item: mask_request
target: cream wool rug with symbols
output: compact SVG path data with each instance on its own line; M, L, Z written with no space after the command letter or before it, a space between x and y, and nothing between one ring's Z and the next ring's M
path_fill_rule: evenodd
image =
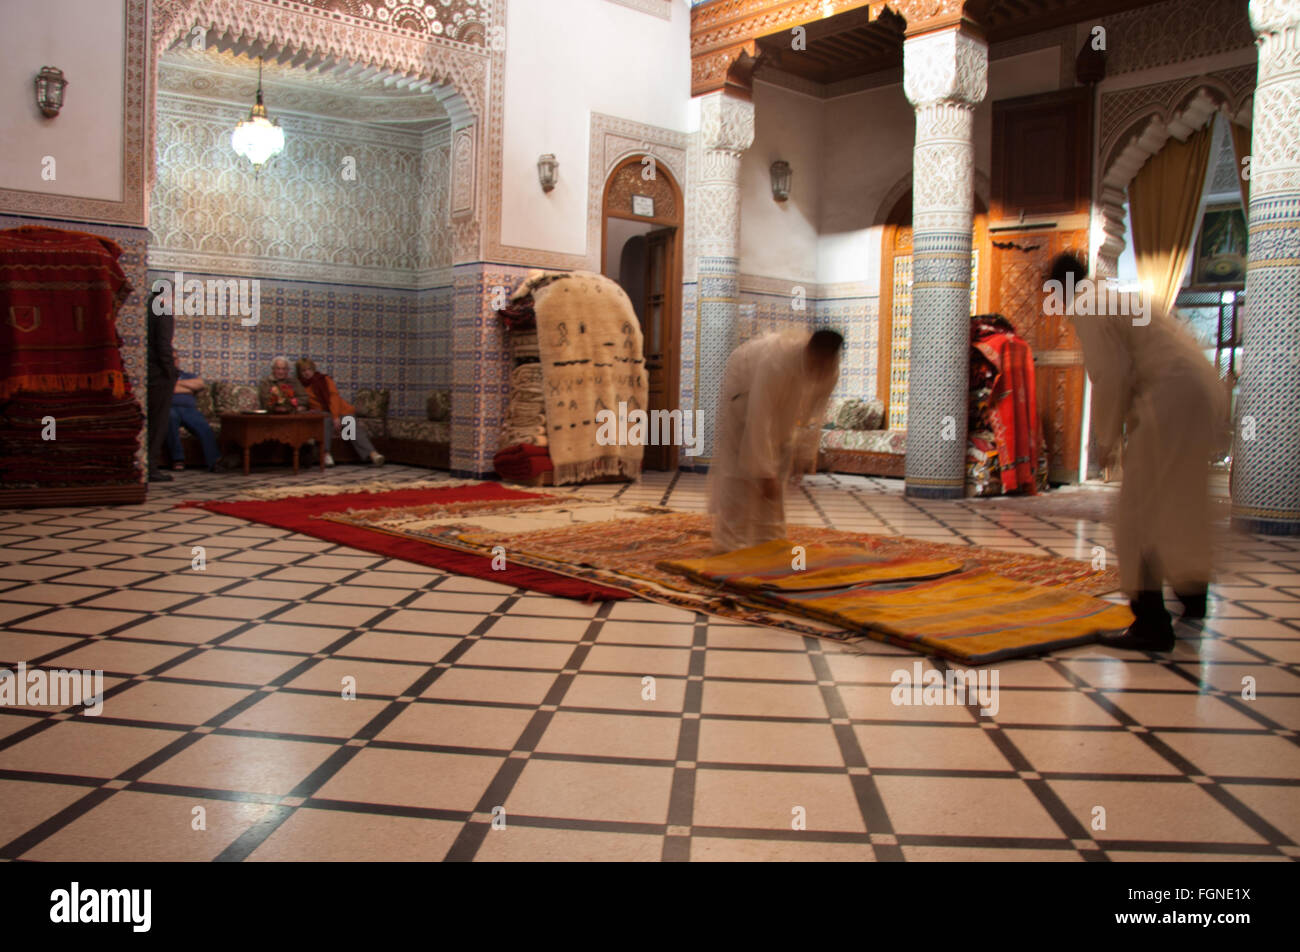
M628 296L616 282L595 273L579 271L570 274L548 275L549 281L532 280L543 378L548 444L556 486L606 476L639 477L644 450L642 445L601 445L597 442L598 414L602 409L618 415L620 402L629 411L646 408L648 392L640 324Z

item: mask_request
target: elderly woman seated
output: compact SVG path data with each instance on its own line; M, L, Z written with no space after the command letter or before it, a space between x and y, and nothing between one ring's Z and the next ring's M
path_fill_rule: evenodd
M283 356L277 356L272 362L270 376L260 381L258 394L260 407L267 410L278 411L304 411L311 409L307 392L300 382L292 376L289 360Z
M375 465L383 465L385 457L376 451L364 426L356 417L356 408L340 397L334 380L328 375L319 372L314 362L309 358L301 358L296 364L298 379L306 389L312 410L323 410L329 414L324 431L324 459L327 466L334 466L334 461L329 451L333 434L339 434L346 440L352 443L359 457L368 460Z
M308 393L299 381L293 376L290 361L284 356L278 356L272 360L271 375L260 382L258 390L258 402L261 409L276 412L292 412L307 411L311 409ZM305 463L312 458L309 450L304 450L303 462ZM328 418L325 422L326 433L330 430Z

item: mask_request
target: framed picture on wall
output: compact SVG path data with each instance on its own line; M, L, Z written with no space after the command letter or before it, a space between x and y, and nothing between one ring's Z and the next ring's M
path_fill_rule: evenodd
M1207 205L1204 211L1193 252L1192 286L1200 288L1244 288L1247 262L1247 225L1242 206L1238 203Z

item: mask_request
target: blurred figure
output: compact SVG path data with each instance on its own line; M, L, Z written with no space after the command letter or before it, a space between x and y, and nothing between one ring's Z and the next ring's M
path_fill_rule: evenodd
M325 422L323 444L326 466L334 466L334 461L330 451L332 437L342 432L342 417L349 416L353 417L354 434L351 440L359 457L376 465L383 465L385 461L383 455L376 451L368 433L361 421L356 419L354 407L339 395L336 384L330 376L318 371L314 361L305 357L298 360L295 366L299 380L308 393L311 409L324 411L330 415Z
M843 337L833 330L775 332L747 341L730 355L719 395L709 511L713 516L713 540L715 552L728 552L785 537L784 484L811 468L815 463L827 402L837 382Z
M1211 568L1210 459L1224 441L1224 389L1195 340L1172 313L1155 310L1144 325L1127 316L1075 314L1075 302L1067 292L1064 305L1082 345L1087 373L1092 382L1092 431L1104 466L1123 448L1123 476L1113 528L1122 586L1137 619L1124 634L1103 640L1113 647L1150 651L1171 651L1176 640L1161 589L1167 579L1184 606L1184 619L1205 618ZM1065 288L1074 288L1087 278L1087 269L1074 255L1062 254L1051 263L1051 278Z
M173 477L162 470L158 464L160 453L169 428L170 408L177 372L173 350L174 318L169 308L155 305L161 292L154 290L147 299L147 377L148 481L171 481Z
M207 384L198 374L182 371L179 354L174 355L178 375L172 397L170 412L170 423L167 440L173 469L184 470L184 453L180 431L182 426L200 441L206 466L211 473L216 471L220 456L217 439L207 421L199 411L195 396L206 388Z

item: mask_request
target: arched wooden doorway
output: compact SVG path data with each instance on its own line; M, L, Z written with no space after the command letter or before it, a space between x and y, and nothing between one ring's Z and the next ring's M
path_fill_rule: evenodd
M910 189L898 201L888 215L882 237L882 243L877 366L877 398L884 404L887 429L906 430L912 303L912 216L913 194ZM989 297L988 262L988 223L987 208L977 195L973 229L971 315L987 311Z
M642 327L648 383L648 410L672 411L678 408L680 389L680 318L683 210L681 189L670 171L639 154L620 161L606 181L603 196L601 244L601 273L619 282L631 298ZM646 446L643 467L648 470L675 470L678 462L678 446Z

